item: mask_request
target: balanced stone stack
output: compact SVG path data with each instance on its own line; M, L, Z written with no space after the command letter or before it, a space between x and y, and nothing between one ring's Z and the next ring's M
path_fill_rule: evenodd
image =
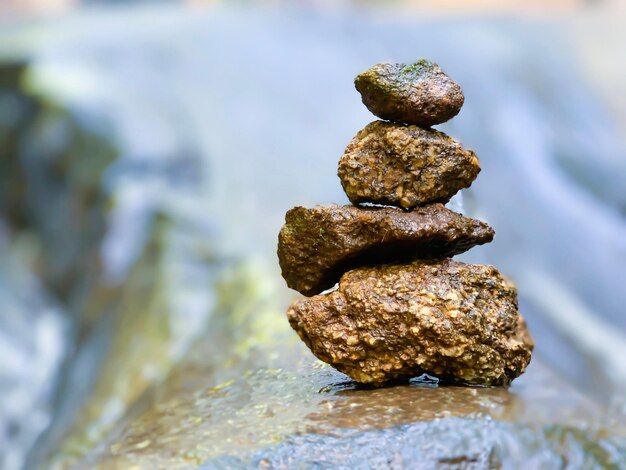
M354 82L367 108L382 120L371 122L352 139L339 162L338 176L352 205L333 205L290 209L279 235L278 256L286 283L309 298L293 302L287 313L291 325L315 355L358 382L375 385L404 380L427 373L447 382L492 385L507 384L523 372L530 360L533 343L518 309L516 287L493 267L456 262L450 257L492 240L495 231L485 223L451 211L443 205L460 189L469 187L481 169L474 153L431 126L447 121L458 113L465 99L460 87L435 64L422 60L414 64L379 64L359 75Z

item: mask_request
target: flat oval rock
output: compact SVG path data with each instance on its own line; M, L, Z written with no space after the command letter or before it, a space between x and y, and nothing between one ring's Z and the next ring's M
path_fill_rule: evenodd
M288 286L307 296L314 295L334 286L345 272L356 267L372 264L446 257L461 253L474 246L490 242L494 235L493 229L486 223L463 216L446 208L441 204L433 204L408 212L392 207L363 207L331 205L311 208L296 207L287 212L285 223L278 236L278 256L283 275Z
M356 269L343 275L336 291L293 302L288 311L289 323L316 356L360 383L379 385L392 381L404 380L427 373L446 381L466 384L505 385L523 373L531 358L533 343L518 309L516 288L492 266L467 264L446 259L434 261L416 261L409 264Z
M425 129L412 125L404 125L380 121L374 121L361 130L350 142L339 162L338 174L345 192L352 203L357 204L364 202L393 205L409 209L432 202L446 202L461 189L469 187L480 171L479 161L473 151L464 149L459 142L438 131Z
M378 64L355 77L355 86L361 95L363 103L372 113L381 118L387 120L427 127L445 122L458 114L464 102L464 96L459 85L444 73L438 65L426 60L421 60L413 64L394 64L388 63Z

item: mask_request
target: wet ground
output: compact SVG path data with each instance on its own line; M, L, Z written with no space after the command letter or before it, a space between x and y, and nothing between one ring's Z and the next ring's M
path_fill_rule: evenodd
M602 467L626 465L626 425L615 421L611 410L593 402L537 361L510 388L445 386L426 376L412 380L409 384L380 388L361 387L328 366L312 358L301 342L294 340L279 311L264 311L263 305L270 305L281 294L268 285L261 296L241 297L210 321L209 332L177 367L177 371L148 398L132 419L121 424L80 463L77 468L190 468L256 468L266 466L273 468L331 468L376 467L375 461L393 468L434 468L446 462L453 468L463 468L463 461L473 462L474 468L493 468L496 462L508 469L529 462L547 466L556 462L575 462ZM254 283L255 276L240 270L237 284ZM238 319L229 318L228 311L238 311Z

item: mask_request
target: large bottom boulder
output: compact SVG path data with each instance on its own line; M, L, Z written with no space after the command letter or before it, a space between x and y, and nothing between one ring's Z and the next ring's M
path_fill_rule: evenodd
M517 289L492 266L468 264L446 259L355 269L344 274L336 291L293 302L288 311L288 317L291 325L316 356L360 383L379 385L392 381L403 380L426 373L447 381L470 384L503 385L522 374L530 361L533 343L523 319L518 312Z

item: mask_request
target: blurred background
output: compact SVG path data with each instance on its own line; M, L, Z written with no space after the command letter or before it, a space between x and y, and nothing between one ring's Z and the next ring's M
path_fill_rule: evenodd
M536 341L536 360L606 409L612 420L626 416L626 5L619 0L263 1L0 0L0 359L0 469L34 468L52 460L58 468L70 468L173 374L186 377L182 365L199 343L213 341L211 321L218 310L232 316L243 289L252 311L263 297L263 308L277 313L270 322L285 323L284 308L294 296L280 278L275 254L277 234L286 211L293 206L347 201L336 175L337 162L348 140L375 117L367 112L353 86L354 75L378 62L410 62L423 57L435 61L462 86L467 100L459 116L439 128L476 151L484 168L476 182L453 203L466 214L486 220L496 229L495 241L460 257L468 261L494 264L518 284L521 307ZM203 374L218 374L220 368L206 355Z

